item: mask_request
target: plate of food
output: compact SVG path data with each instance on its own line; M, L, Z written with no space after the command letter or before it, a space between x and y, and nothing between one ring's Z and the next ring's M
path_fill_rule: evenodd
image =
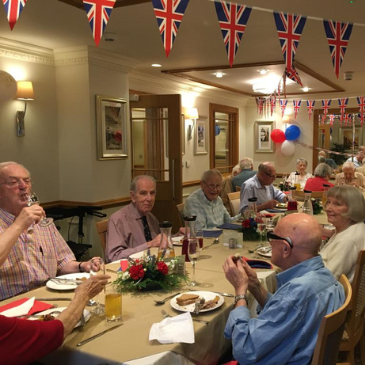
M182 246L183 242L184 236L176 236L178 237L173 237L171 238L174 246Z
M275 208L280 209L287 209L287 203L278 203L275 207Z
M270 247L261 247L257 249L256 252L260 255L264 257L271 258L272 256L272 248Z
M73 290L82 282L86 280L90 277L90 273L75 273L73 274L69 274L58 276L56 278L48 280L46 284L46 286L50 289L63 291L64 290ZM59 280L56 279L61 279Z
M200 313L209 311L214 310L220 307L224 302L224 297L216 293L207 291L193 291L177 295L171 299L170 304L173 308L179 311L186 312L193 312L195 308L195 302L200 299L204 298L205 302L202 306Z
M60 314L58 313L53 313L55 314L51 313L57 311L61 312L63 311L68 307L60 307L56 308L51 308L42 312L37 313L35 316L27 318L29 319L27 320L32 320L49 321L55 319ZM84 313L85 323L89 320L91 315L89 311L85 309L84 308ZM81 321L79 321L74 328L81 326Z

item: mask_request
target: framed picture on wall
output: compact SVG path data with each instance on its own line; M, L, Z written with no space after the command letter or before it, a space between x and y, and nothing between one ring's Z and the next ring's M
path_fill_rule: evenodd
M99 160L122 159L128 157L127 152L127 129L126 106L127 100L122 98L117 98L99 95L96 95L96 110L97 132L97 146L98 158Z
M346 152L352 152L354 145L354 151L357 151L360 145L361 147L362 143L362 128L356 126L354 131L353 132L353 127L345 127L339 128L339 139L342 143Z
M274 151L274 144L270 137L270 135L272 131L275 127L275 122L273 121L256 121L255 124L254 128L255 148L255 152L258 153L273 153Z
M207 137L206 124L205 120L201 120L197 119L195 123L194 134L194 155L206 154L208 153L207 144Z

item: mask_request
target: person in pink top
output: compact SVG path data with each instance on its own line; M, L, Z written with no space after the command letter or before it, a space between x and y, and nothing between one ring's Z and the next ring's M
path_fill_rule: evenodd
M330 183L329 181L332 171L331 167L325 163L320 163L316 168L314 172L314 178L309 178L306 183L304 189L304 190L317 191L324 191L323 184L326 184L333 188L334 184Z

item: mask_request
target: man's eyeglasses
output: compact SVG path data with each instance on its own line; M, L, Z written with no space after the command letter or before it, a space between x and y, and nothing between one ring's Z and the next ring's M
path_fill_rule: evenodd
M267 238L270 244L272 244L273 241L278 240L282 240L287 242L291 248L293 248L293 244L290 238L288 237L285 238L278 236L271 232L267 232Z
M11 188L16 187L14 186L19 186L23 183L24 185L28 186L32 183L32 179L30 178L12 178L4 182L0 183L0 185L4 185L4 184Z
M271 175L268 173L264 171L264 174L271 178L275 179L276 177L276 175Z
M208 184L204 181L203 181L206 186L211 190L217 189L215 190L220 190L222 189L222 185L220 184Z

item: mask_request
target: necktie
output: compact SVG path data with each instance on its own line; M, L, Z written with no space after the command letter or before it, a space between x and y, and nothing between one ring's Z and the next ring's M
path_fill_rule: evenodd
M142 216L142 220L146 242L148 242L152 240L151 231L150 233L150 228L149 228L146 216Z

